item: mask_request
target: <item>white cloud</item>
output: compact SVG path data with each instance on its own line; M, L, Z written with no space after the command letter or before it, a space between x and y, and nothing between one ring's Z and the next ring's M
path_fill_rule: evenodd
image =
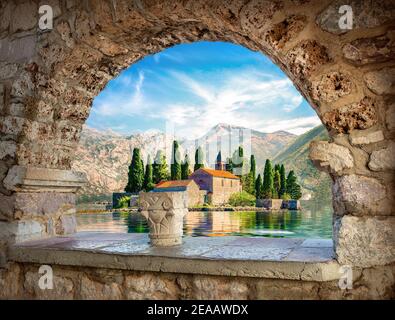
M143 72L139 72L138 77L134 84L132 79L127 77L122 77L121 81L121 85L131 87L131 89L125 96L121 93L112 93L99 101L94 107L93 111L102 116L108 116L116 114L121 115L142 114L144 105L144 97L142 92L142 88L144 83L145 77Z
M140 72L137 79L129 84L132 89L107 96L99 100L94 110L102 116L116 115L121 116L138 116L150 119L155 123L170 121L174 124L178 136L190 139L198 138L218 123L227 123L232 125L241 126L265 132L284 130L298 134L304 132L321 123L317 116L290 118L290 112L294 111L303 103L303 98L296 90L289 79L276 77L249 69L238 72L223 71L210 76L206 73L196 73L192 76L181 72L169 71L166 76L162 74L156 78L156 82L150 84L155 86L162 85L162 94L155 93L155 91L147 89L144 73ZM123 85L128 82L123 79Z

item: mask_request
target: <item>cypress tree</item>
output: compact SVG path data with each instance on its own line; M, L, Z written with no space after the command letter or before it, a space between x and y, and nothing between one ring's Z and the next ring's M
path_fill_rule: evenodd
M181 178L181 161L180 157L179 146L177 141L173 141L172 159L171 168L171 179L174 180L180 180Z
M148 192L149 191L150 191L154 188L153 177L153 170L150 155L148 155L147 160L147 162L145 170L145 174L144 178L143 189Z
M141 191L143 186L144 174L144 168L143 163L141 159L140 153L140 149L136 148L133 149L133 154L131 163L129 167L128 180L127 187L126 185L125 191L133 193Z
M273 186L273 172L271 162L268 158L265 163L264 173L263 184L263 197L268 199L272 198Z
M189 175L190 175L190 171L189 166L190 168L189 158L187 154L186 153L184 161L181 166L181 179L185 180L188 179Z
M256 165L255 156L252 154L250 158L250 172L252 173L253 181L257 180L256 179Z
M274 171L273 184L273 198L274 198L278 199L279 197L281 185L281 179L280 172L277 170Z
M283 164L280 167L280 190L279 195L280 199L286 192L287 190L286 184L287 186L286 179L285 168Z
M142 157L141 159L142 173L143 178L143 182L144 184L145 171L145 167Z
M153 166L153 180L155 184L159 183L159 182L164 180L168 180L169 176L168 169L166 161L166 157L160 149L157 153Z
M257 199L261 199L262 197L262 188L263 188L261 175L259 173L258 176L255 182L255 194Z
M291 170L288 175L287 180L287 192L291 197L291 198L296 200L300 199L302 195L301 192L301 188L299 184L298 185L297 180L293 170Z
M204 156L203 151L200 146L196 149L195 154L195 160L194 171L195 171L201 168L204 168Z

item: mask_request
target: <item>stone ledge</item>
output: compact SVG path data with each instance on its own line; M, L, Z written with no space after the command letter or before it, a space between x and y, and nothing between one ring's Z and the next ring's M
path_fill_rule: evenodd
M53 191L60 192L75 192L87 183L86 175L83 173L70 170L65 170L19 166L14 166L9 170L7 175L3 182L5 187L10 191L23 192L49 192Z
M60 237L18 244L10 248L10 259L15 262L115 269L143 271L224 276L247 277L311 281L330 281L340 279L339 265L328 253L333 249L328 246L326 240L283 239L223 237L218 239L206 238L185 238L182 245L171 248L155 248L148 246L148 235L134 234L103 234L95 236L96 240L89 239L82 234L69 237ZM248 250L255 241L258 253L266 250L267 256L263 255L260 259L255 255L249 255ZM231 252L247 252L244 260L241 256L226 256ZM284 257L277 254L283 251ZM323 246L319 241L326 241ZM271 251L274 255L270 256Z

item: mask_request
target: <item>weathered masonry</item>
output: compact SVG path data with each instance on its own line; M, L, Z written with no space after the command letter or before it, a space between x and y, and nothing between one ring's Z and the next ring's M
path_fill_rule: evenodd
M0 1L0 294L1 298L18 297L45 298L33 285L38 266L43 263L53 263L56 279L51 298L113 298L166 297L283 298L394 298L395 272L394 162L395 146L395 3L391 0L374 1L364 0L272 0L216 0L157 1L153 0L72 0L24 1ZM340 291L333 276L325 266L307 263L290 266L282 261L272 264L245 261L240 265L226 265L228 272L220 274L211 260L198 260L206 274L196 274L197 270L188 268L188 256L176 268L164 258L137 258L124 263L112 263L117 259L110 255L62 250L52 251L48 246L44 253L38 248L15 246L25 241L75 233L75 192L84 181L83 175L69 171L82 127L89 114L93 98L122 70L143 57L176 44L201 40L229 41L266 54L286 73L317 113L329 132L331 141L312 143L309 154L318 167L328 171L333 180L334 230L333 236L335 257L329 264L350 265L354 271L354 289ZM44 2L52 5L54 17L53 30L42 31L38 27L38 7ZM346 3L353 8L353 29L340 29L338 8Z

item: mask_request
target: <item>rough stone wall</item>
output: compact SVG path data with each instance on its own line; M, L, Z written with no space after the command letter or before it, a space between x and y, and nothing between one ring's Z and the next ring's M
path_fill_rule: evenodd
M82 127L89 114L92 100L103 88L107 82L135 61L176 44L204 40L230 41L267 54L289 77L315 110L329 131L331 141L323 148L319 143L312 146L312 158L318 166L329 172L333 180L334 204L334 237L338 262L359 267L386 265L395 261L394 229L395 109L394 99L395 11L393 1L346 0L354 8L354 26L352 30L340 30L337 26L339 17L338 8L344 1L280 0L271 1L259 0L187 0L183 1L145 0L138 1L116 0L50 0L55 15L54 30L44 33L37 28L39 1L1 1L0 7L0 181L4 180L12 167L16 165L69 170ZM0 182L1 222L13 223L31 215L43 215L47 210L17 214L15 209L19 196ZM52 197L44 194L33 194L32 197ZM42 232L32 226L36 235ZM54 194L55 199L63 195ZM53 205L48 201L45 207Z
M50 290L41 290L38 285L38 281L41 276L38 272L39 266L32 264L12 264L9 270L0 270L0 298L35 299L149 299L223 299L227 300L242 299L309 299L395 299L394 285L395 269L394 265L385 267L376 267L363 270L359 269L354 269L354 278L353 289L340 290L337 281L321 282L313 282L297 280L266 279L258 278L215 276L182 274L126 271L109 269L89 268L82 269L73 267L59 266L53 266L53 282L54 288Z

